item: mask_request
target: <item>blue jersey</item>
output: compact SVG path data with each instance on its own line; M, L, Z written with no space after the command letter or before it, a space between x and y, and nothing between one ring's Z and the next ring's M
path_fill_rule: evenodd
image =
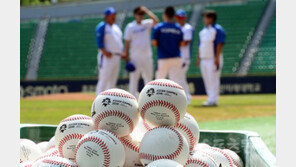
M158 45L157 47L157 51L158 59L180 57L180 43L183 39L183 33L180 26L178 24L174 23L162 22L163 23L159 23L153 30L152 39L154 39L156 40Z

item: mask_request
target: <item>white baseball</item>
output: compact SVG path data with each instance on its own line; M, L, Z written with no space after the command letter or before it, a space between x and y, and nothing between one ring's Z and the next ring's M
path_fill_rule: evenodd
M137 99L133 95L128 92L121 89L109 89L99 94L94 101L92 105L91 115L95 125L95 129L105 129L114 133L118 136L121 137L129 135L133 131L134 127L137 123L139 118L138 106Z
M188 158L189 154L189 146L187 142L185 137L179 132L175 129L171 127L165 126L161 126L163 127L157 127L147 132L143 138L140 144L140 160L143 165L146 165L153 161L160 159L169 159L174 160L178 162L183 165L185 164Z
M183 167L182 165L175 161L167 159L159 159L161 160L157 160L152 162L147 165L147 167Z
M155 126L161 126L163 125L168 126L172 126L178 123L184 116L186 112L186 108L187 104L186 96L183 88L178 84L170 80L164 79L158 79L147 83L140 93L139 98L139 109L142 117L146 122L150 123Z
M140 117L139 116L139 120L137 124L134 129L130 135L133 139L140 142L144 136L147 131L151 129L152 129L148 123L144 122L142 118Z
M193 151L193 149L198 141L199 141L200 133L199 127L196 121L193 116L188 113L187 112L182 120L181 118L181 121L175 125L175 128L181 132L185 137L187 140L187 141L189 144L190 151Z
M46 148L46 151L50 150L51 148L55 148L55 137L53 136L48 142L48 144Z
M77 145L76 152L76 163L77 163L79 167L104 167L108 166L113 167L122 167L124 164L125 160L125 156L124 147L123 145L116 135L106 130L94 130L96 131L92 131L87 134L81 139Z
M124 147L125 151L125 162L124 167L137 167L142 166L142 165L139 158L139 148L140 142L135 140L130 136L126 136L121 138L120 139Z
M32 162L24 162L22 163L21 163L19 167L32 167Z
M34 142L28 139L21 139L20 142L20 162L34 161L43 154L42 153L42 152L38 145Z
M58 126L55 133L55 146L59 151L60 156L72 160L74 160L75 156L75 151L76 145L81 138L87 133L93 130L94 130L94 124L90 116L82 115L76 114L78 115L73 115L62 120Z
M244 167L243 161L242 160L237 154L237 153L229 149L223 149L223 153L224 152L229 155L232 159L234 163L236 166L237 167Z
M224 167L224 166L231 167L235 167L235 166L230 156L224 152L219 148L215 147L211 147L209 148L201 149L194 153L198 153L197 152L202 154L206 154L208 156L212 157L219 167L220 164L221 165Z
M43 159L50 157L59 157L59 152L56 148L52 148L46 152L41 155L43 156L41 156L37 159L36 159L32 165L32 167L39 167L40 165L41 164L42 164Z
M77 165L75 163L68 159L60 157L47 157L43 159L42 159L41 163L36 166L33 165L32 167L77 167Z
M47 151L46 148L47 150L48 142L46 141L42 142L41 142L37 144L41 150L42 152L43 153Z
M186 163L184 167L218 167L218 166L214 159L211 157L204 154L199 154L198 152L196 153L191 156L190 157Z

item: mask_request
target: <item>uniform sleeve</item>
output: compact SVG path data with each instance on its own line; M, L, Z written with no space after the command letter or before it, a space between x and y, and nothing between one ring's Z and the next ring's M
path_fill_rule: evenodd
M158 40L160 35L160 32L159 27L155 27L154 29L153 27L152 39Z
M129 40L130 42L131 38L131 35L130 26L128 26L130 25L126 26L124 34L124 40Z
M225 39L226 37L225 33L223 29L217 29L216 37L215 41L217 41L214 43L218 44L222 43L223 45L225 43Z
M192 40L193 32L191 29L186 29L186 31L184 31L183 38L184 41L191 41Z
M145 19L144 21L143 19L143 24L148 27L151 28L153 27L153 20L151 19Z
M97 29L96 30L95 32L96 38L97 47L100 49L104 48L104 38L105 30L105 26L101 26Z

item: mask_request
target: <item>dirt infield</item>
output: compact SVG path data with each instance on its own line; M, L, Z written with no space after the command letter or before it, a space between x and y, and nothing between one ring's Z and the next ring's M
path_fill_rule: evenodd
M94 95L96 94L86 93L66 93L64 94L58 94L44 95L22 98L25 100L78 100L76 101L85 100L94 100L96 96Z

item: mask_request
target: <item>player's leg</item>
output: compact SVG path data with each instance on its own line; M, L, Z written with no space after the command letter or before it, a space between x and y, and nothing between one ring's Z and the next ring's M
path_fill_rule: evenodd
M153 79L153 59L151 58L146 59L142 60L141 65L141 71L142 77L144 81L145 85L146 84Z
M116 86L116 85L118 78L120 70L120 62L121 58L118 56L112 56L112 58L110 58L109 71L111 71L109 78L110 78L108 84L107 89L115 88Z
M209 65L210 61L205 59L206 60L201 60L200 65L201 73L205 89L205 91L208 97L209 97L210 91L210 87L209 83L210 85L209 70L210 72Z
M101 92L105 90L106 90L108 81L108 75L110 75L110 71L106 68L108 64L107 65L108 61L106 61L107 58L100 53L98 55L98 68L99 72L98 81L96 89L96 93L97 95Z
M220 60L220 66L219 70L214 73L214 86L213 90L214 92L213 97L213 101L216 103L218 103L218 100L220 92L220 85L221 73L223 65L223 58L221 55Z
M168 73L169 66L170 62L169 59L159 59L158 62L156 74L156 79L165 79Z
M172 80L177 83L181 85L182 85L182 69L181 71L182 66L181 59L179 58L171 58L170 61L169 66L170 64L169 69L169 79Z
M136 97L137 97L138 91L138 83L139 81L141 68L142 68L140 63L134 59L132 58L131 57L131 62L135 65L136 69L135 71L129 73L129 92Z

